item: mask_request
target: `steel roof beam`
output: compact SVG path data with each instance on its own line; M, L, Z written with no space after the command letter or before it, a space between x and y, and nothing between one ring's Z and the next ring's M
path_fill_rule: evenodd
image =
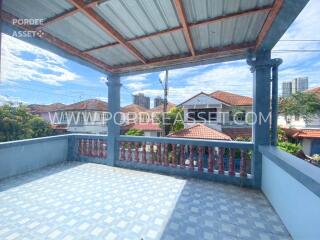
M145 64L147 62L143 55L129 43L126 40L122 35L118 32L106 21L100 16L92 9L90 8L86 8L86 5L81 1L83 0L67 0L76 7L84 14L109 35L111 36L117 41L134 56L143 63Z
M175 0L175 6L178 16L180 22L182 26L184 35L187 43L191 52L192 56L195 56L195 52L193 42L190 31L183 5L181 1L182 0Z

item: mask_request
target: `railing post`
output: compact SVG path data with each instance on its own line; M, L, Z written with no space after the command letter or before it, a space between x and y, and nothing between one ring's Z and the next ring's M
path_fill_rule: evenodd
M253 134L252 134L254 145L254 155L251 168L254 178L254 185L259 188L261 186L262 164L262 156L258 149L259 145L270 145L270 107L271 99L270 95L271 91L271 68L272 64L271 59L271 50L259 50L256 54L256 58L254 61L248 57L248 63L251 67L252 72L254 73L253 84L253 111L254 115L253 130Z
M109 75L107 84L108 86L108 110L112 117L108 122L107 124L108 128L108 152L107 157L108 155L107 164L113 166L114 166L116 161L119 160L119 144L117 141L118 136L119 138L120 132L120 124L119 126L120 118L120 88L121 84L120 83L120 79L119 75Z

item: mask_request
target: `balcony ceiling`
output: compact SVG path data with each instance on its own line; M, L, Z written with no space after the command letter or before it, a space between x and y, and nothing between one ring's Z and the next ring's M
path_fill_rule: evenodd
M14 28L18 27L27 30L43 31L41 42L45 41L52 45L61 49L68 54L105 72L125 74L146 71L153 71L157 69L200 64L204 62L217 62L244 58L249 49L254 51L261 48L271 49L280 38L308 1L304 0L298 2L289 0L135 0L93 0L89 1L77 0L3 0L2 11L2 17L8 27ZM44 19L44 24L36 26L24 25L11 26L14 18L29 18ZM35 41L35 45L42 45ZM27 41L31 39L21 39Z

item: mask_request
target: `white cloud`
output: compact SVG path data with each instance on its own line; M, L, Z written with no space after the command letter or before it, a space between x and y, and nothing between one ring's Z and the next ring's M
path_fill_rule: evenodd
M27 104L27 102L23 101L18 97L14 97L10 96L0 95L0 106L5 104L8 103L18 104L21 103Z
M51 85L60 85L64 82L73 81L79 78L78 75L68 70L65 64L67 60L55 54L43 49L39 48L7 35L2 34L2 56L1 77L1 81L5 82L10 81L36 81Z

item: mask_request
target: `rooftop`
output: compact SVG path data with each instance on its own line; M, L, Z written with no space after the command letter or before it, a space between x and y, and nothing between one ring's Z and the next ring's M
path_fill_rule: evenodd
M294 138L303 138L316 139L320 139L320 129L304 129L288 128L284 128L284 131L290 136Z
M220 101L233 106L252 106L252 99L251 97L243 96L236 94L228 92L222 91L216 91L212 93L211 92L210 96Z
M258 239L290 239L289 234L279 218L263 195L260 191L242 188L200 180L192 180L106 166L100 164L73 162L64 162L55 165L4 180L0 182L0 214L5 217L0 218L0 238L5 240L14 239L142 239L150 240L157 239L174 239L178 240L193 239L233 239L237 238Z
M225 140L231 140L230 136L227 135L214 129L208 127L202 124L195 124L195 125L188 128L182 129L182 130L175 133L169 134L168 137L183 138L202 139L206 139Z

